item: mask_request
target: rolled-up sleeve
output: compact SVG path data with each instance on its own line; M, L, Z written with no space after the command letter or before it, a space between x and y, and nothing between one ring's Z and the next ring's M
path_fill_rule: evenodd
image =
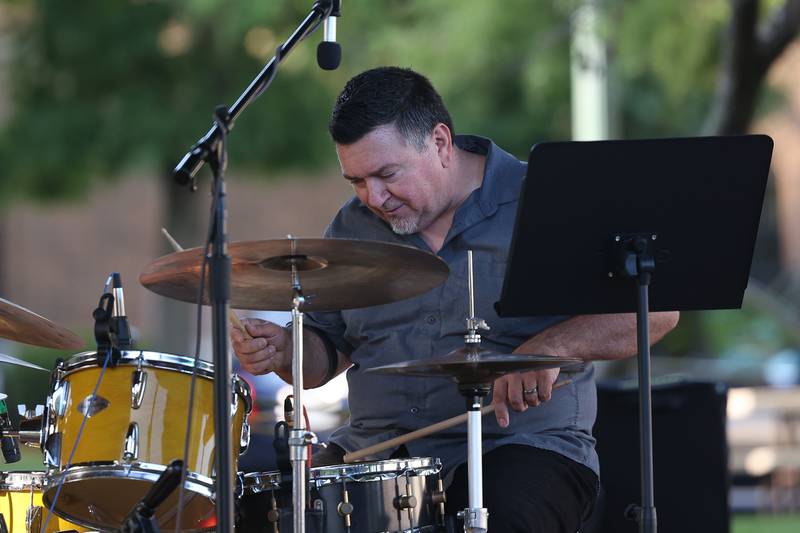
M324 335L331 341L338 351L348 356L354 351L354 347L345 340L346 325L340 311L332 311L328 312L309 312L304 315L304 325L311 326Z

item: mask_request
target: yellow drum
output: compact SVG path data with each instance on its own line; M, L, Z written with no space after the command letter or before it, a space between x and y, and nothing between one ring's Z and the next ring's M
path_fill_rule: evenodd
M116 529L171 461L183 457L192 369L194 362L192 358L153 352L127 351L114 368L107 368L96 395L91 396L103 367L95 352L79 354L55 368L44 419L42 446L46 462L51 467L45 487L44 502L49 506L62 483L55 507L57 513L80 524L99 529ZM187 466L189 473L185 484L184 507L181 516L181 530L200 531L214 524L214 466L213 365L200 361L198 367ZM231 413L234 448L234 466L249 442L248 414L251 408L250 388L245 381L234 375ZM175 529L178 494L177 489L156 511L159 527L163 531ZM85 413L89 415L70 465L66 466L78 436Z
M47 521L48 511L42 504L42 487L45 476L44 472L5 472L0 474L0 513L5 526L5 530L11 533L38 533L42 531L46 533L51 533L74 530L84 533L88 530L54 515ZM47 529L42 529L46 521Z

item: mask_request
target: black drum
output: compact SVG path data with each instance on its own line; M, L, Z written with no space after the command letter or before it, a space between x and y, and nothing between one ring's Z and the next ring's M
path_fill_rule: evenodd
M441 465L438 459L424 458L410 458L355 464L310 468L308 503L310 507L306 520L307 532L331 533L443 532L444 494L440 473ZM268 533L291 532L293 525L292 490L291 479L283 480L279 472L245 473L242 478L242 495L239 500L237 533Z

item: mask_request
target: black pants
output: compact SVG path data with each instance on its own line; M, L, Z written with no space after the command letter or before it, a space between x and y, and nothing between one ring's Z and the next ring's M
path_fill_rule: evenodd
M593 508L598 488L598 477L589 469L556 453L523 445L506 445L489 452L483 455L483 502L489 513L488 530L495 533L576 533ZM453 482L446 492L448 514L455 514L468 506L467 465L463 464L456 469Z

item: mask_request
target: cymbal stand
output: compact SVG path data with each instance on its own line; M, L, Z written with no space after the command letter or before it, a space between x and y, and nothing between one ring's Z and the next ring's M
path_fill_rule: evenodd
M300 309L306 300L303 294L297 264L298 259L291 259L293 296L292 303L292 328L293 356L292 367L293 389L296 416L293 428L290 432L288 442L293 470L293 498L294 506L293 519L294 533L305 533L306 486L306 467L308 459L308 445L316 443L317 439L315 434L307 430L303 414L303 314ZM291 241L293 257L295 254L295 240Z
M491 390L491 383L481 383L477 384L459 383L459 392L467 398L468 420L468 507L458 514L464 521L464 532L469 533L485 533L488 529L488 510L483 507L482 490L482 415L481 411L483 400ZM484 319L475 318L472 251L468 250L468 277L469 309L470 315L467 319L467 333L465 337L465 345L477 353L481 342L480 329L488 330L489 328Z
M211 129L193 145L173 170L173 177L179 184L188 186L193 191L197 189L195 176L203 165L208 162L214 174L213 229L209 277L210 301L212 309L213 359L216 377L214 384L214 408L217 532L228 533L234 530L234 502L231 487L235 474L232 462L232 439L230 433L231 363L228 351L228 326L231 260L227 253L227 243L224 171L227 159L225 141L236 120L248 105L266 90L275 78L279 64L286 58L296 44L312 33L334 11L334 0L316 0L307 16L288 39L278 47L275 55L231 106L220 106L215 111L215 122ZM293 310L295 315L303 298L301 294ZM296 326L295 335L303 333ZM295 527L295 533L305 531ZM295 384L299 373L295 373ZM301 512L301 524L304 516ZM302 325L302 317L298 322Z

